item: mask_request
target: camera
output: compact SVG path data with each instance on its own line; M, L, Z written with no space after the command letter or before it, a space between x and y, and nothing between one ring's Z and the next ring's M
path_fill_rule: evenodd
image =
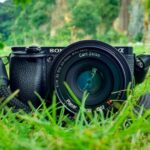
M114 47L110 45L100 41L92 40L84 40L72 44L66 47L41 47L37 46L23 47L12 47L12 51L10 55L9 61L10 67L10 76L9 85L12 92L18 89L20 90L17 98L22 104L28 105L28 100L32 102L33 106L38 107L41 103L38 94L42 97L47 105L51 105L53 92L55 91L58 101L62 103L66 108L69 112L74 113L78 112L80 106L76 100L82 103L83 93L87 91L88 96L85 102L85 107L89 112L94 110L99 111L108 109L112 105L112 101L117 99L118 100L125 101L127 98L127 89L132 89L134 85L143 81L149 68L150 64L150 55L144 55L144 54L137 56L133 53L133 48L126 46L118 46ZM8 87L8 81L7 84Z

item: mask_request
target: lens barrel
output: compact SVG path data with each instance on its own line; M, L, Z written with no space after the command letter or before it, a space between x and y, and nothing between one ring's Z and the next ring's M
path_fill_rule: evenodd
M53 68L52 67L53 72L51 75L51 81L59 99L66 107L70 111L73 113L78 112L80 105L74 100L77 99L82 103L82 97L85 90L89 95L85 103L85 107L89 110L93 110L106 109L107 105L106 105L109 100L118 99L124 99L124 98L128 84L132 81L132 77L130 69L128 64L126 60L122 54L118 52L115 48L105 43L99 41L91 40L85 40L72 44L64 49L58 56L54 63ZM67 88L66 86L67 83Z

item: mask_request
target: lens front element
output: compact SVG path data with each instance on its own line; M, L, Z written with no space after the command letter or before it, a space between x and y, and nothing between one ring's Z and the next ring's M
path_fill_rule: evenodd
M99 91L99 90L101 86L101 79L102 77L100 75L99 73L98 75L97 68L93 68L90 70L88 70L80 73L78 78L77 81L78 87L82 92L86 91L91 94L93 94Z

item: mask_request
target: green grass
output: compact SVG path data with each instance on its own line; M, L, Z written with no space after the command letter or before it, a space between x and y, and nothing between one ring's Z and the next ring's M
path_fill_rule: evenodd
M140 150L138 149L146 150L150 149L150 121L149 117L150 113L150 110L146 111L143 115L140 111L136 116L133 112L133 108L137 100L142 94L150 92L150 81L149 74L146 79L145 82L137 86L132 94L128 96L128 99L125 103L116 114L112 114L112 116L108 118L104 118L103 113L86 114L84 109L82 108L80 112L73 118L75 119L71 119L66 115L64 113L64 109L62 106L59 117L56 114L56 109L58 108L56 102L56 95L53 96L53 103L48 109L43 102L42 105L42 109L38 110L33 109L32 114L27 114L23 112L12 113L11 109L7 108L4 104L1 105L0 118L0 149L12 150L16 149L35 150L48 150L52 149L61 150L68 149L80 150L84 149L89 150L108 150L112 149L113 150L134 149ZM141 53L144 49L140 47L136 52ZM85 119L87 114L89 120Z

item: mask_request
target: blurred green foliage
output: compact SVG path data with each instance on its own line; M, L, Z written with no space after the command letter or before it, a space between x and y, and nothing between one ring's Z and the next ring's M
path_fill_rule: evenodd
M150 0L144 0L147 13L150 9Z
M26 6L30 1L31 3L31 0L13 0L14 3L18 5L21 4L22 6Z
M50 44L63 46L75 41L83 39L96 39L101 40L107 42L124 43L140 41L143 41L145 32L144 21L144 11L149 10L150 4L150 0L133 0L128 7L130 15L129 27L126 32L119 30L117 19L120 15L121 2L122 0L62 0L7 0L3 3L0 3L0 34L1 40L7 45L22 45L35 44L50 45Z
M79 0L81 1L77 1L77 3L73 9L72 11L73 19L73 24L77 27L82 28L86 33L90 34L94 34L96 32L96 28L99 24L100 23L100 19L101 19L96 8L95 2L94 4L91 0L90 0L86 2L86 0Z
M76 36L77 39L83 38L89 35L95 38L99 37L100 31L106 33L109 28L111 28L113 20L117 16L119 7L117 0L101 0L101 4L99 0L88 0L90 1L82 0L78 0L74 1L74 0L67 1L68 7L68 11L67 13L71 15L71 20L67 23L62 19L64 23L62 27L57 29L55 36L51 36L51 32L53 28L51 20L52 18L52 13L54 12L57 5L57 0L24 0L8 0L4 3L0 5L0 21L2 22L0 25L0 32L2 36L3 41L5 41L8 45L19 44L24 44L37 43L42 44L49 43L46 41L50 41L54 44L61 43L60 41L64 41L65 44L71 42L72 38L72 30L74 27L78 29ZM97 33L97 28L101 28L99 33ZM108 19L106 21L106 15ZM80 32L80 29L84 31ZM112 8L114 10L111 12ZM113 33L115 34L115 30ZM101 26L102 23L102 28Z

